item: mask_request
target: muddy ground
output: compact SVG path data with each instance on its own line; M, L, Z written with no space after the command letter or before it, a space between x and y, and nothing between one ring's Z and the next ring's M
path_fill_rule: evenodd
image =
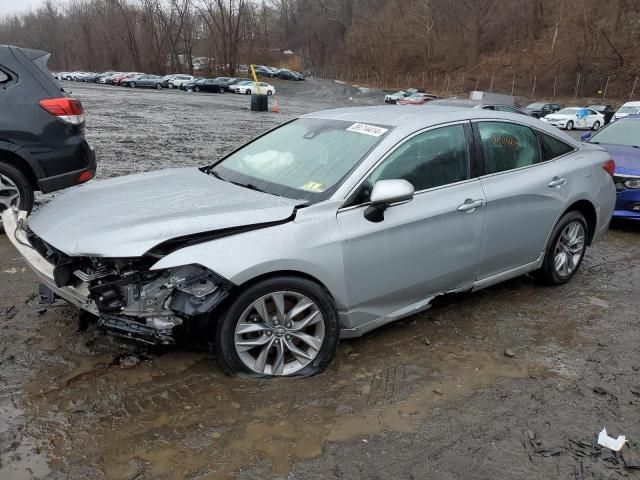
M640 432L640 319L640 227L621 223L588 252L581 271L567 287L541 288L526 276L477 293L442 299L429 311L357 339L341 342L335 362L324 374L305 380L251 381L224 377L212 354L178 349L150 350L109 337L92 329L76 335L77 311L61 303L44 309L36 303L36 280L4 237L0 237L0 479L338 479L610 479L640 477ZM100 86L66 85L87 107L87 133L100 158L99 178L171 166L205 164L252 136L298 114L327 107L380 102L378 95L327 82L309 81L302 84L283 83L278 100L281 113L250 113L245 96L135 90ZM595 435L605 426L611 435L626 434L631 446L616 454L595 448Z

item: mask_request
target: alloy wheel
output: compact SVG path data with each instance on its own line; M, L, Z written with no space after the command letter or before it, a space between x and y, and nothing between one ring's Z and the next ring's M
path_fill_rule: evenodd
M20 205L21 198L20 196L20 192L16 184L8 177L4 175L0 174L0 213L6 209L11 207Z
M277 376L296 374L317 357L324 342L325 332L324 320L318 305L305 295L290 291L277 291L261 297L249 305L241 315L235 328L234 345L239 358L248 369L258 374Z
M579 264L584 253L585 245L585 230L583 224L578 221L574 221L567 224L560 235L556 244L554 256L554 267L557 274L562 277L566 277L572 274Z

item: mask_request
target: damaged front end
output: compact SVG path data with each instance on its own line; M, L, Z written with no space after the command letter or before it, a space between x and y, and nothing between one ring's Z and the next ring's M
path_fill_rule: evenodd
M10 239L45 285L56 295L74 304L98 317L98 327L110 333L149 344L172 344L181 339L199 335L208 328L211 314L229 294L234 285L210 270L200 265L188 265L161 270L151 269L159 258L150 255L134 258L115 259L98 257L71 257L48 244L24 226L24 219L3 214L3 220Z
M89 298L95 305L99 313L98 327L111 333L151 344L172 344L181 336L196 334L206 325L209 315L228 295L232 285L224 279L204 267L196 265L183 266L159 271L149 270L144 261L136 261L87 258L79 265L73 265L73 277L88 284Z

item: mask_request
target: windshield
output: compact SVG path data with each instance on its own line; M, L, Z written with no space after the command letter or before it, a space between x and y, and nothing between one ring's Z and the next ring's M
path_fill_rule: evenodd
M543 103L531 103L531 104L524 108L533 109L541 109L545 106L544 105Z
M617 113L624 113L631 114L640 113L640 107L630 106L624 106L619 109Z
M325 199L337 188L343 179L389 131L390 127L334 120L307 118L301 118L277 128L231 154L208 170L218 178L272 194L315 202Z
M620 120L611 124L592 136L589 142L593 143L639 147L640 145L640 121L632 120Z
M578 113L581 109L577 108L564 108L557 112L558 114L565 115L574 115Z

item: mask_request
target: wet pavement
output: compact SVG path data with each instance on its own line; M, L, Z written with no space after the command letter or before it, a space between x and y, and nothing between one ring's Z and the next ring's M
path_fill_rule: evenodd
M618 224L588 252L579 274L565 287L543 288L526 276L473 294L441 298L430 310L354 340L341 341L336 360L325 373L305 380L254 381L225 377L210 352L181 349L151 350L98 333L93 327L76 335L77 311L62 303L44 309L36 303L36 280L3 236L0 242L0 479L103 479L425 479L548 478L610 479L640 476L633 467L640 437L640 358L638 354L640 291L640 225ZM243 96L146 91L72 84L71 89L88 110L88 137L97 146L101 159L99 175L104 177L169 166L203 164L257 133L300 113L338 105L372 103L376 97L324 82L284 85L278 102L283 114L251 114ZM626 434L632 445L616 455L595 448L595 436L605 426L611 435Z

